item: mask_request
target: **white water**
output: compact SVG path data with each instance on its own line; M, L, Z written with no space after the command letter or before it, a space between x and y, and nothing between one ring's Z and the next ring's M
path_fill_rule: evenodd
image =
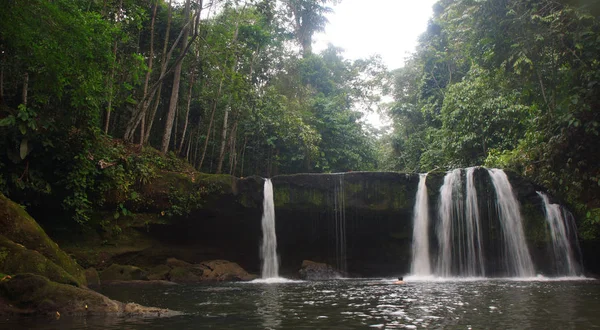
M504 253L502 257L504 261L509 276L526 277L530 277L534 276L534 269L531 257L526 243L525 238L520 211L520 206L516 198L511 185L504 171L497 169L488 169L489 174L496 192L497 200L497 210L500 223L503 231L504 243Z
M569 240L569 228L568 221L571 220L564 212L559 204L550 203L548 196L541 192L537 192L542 199L544 204L546 219L549 226L552 239L554 256L558 275L569 276L577 276L579 269L572 246Z
M262 262L262 278L265 279L278 277L279 262L277 254L277 241L275 227L275 212L273 194L273 186L270 179L265 179L264 188L263 210L262 223L262 232L263 234L261 248L260 250Z
M480 214L479 210L477 192L474 181L474 177L475 167L469 167L466 172L466 231L467 235L466 240L466 258L465 262L466 270L466 276L485 276L482 240L480 218Z
M412 260L411 267L411 274L414 276L431 276L431 264L429 252L429 208L426 182L427 174L420 174L418 188L414 207L413 224Z
M452 276L452 263L454 228L453 223L460 223L458 219L463 213L463 203L460 194L460 183L461 169L456 169L448 173L444 178L444 182L440 190L440 200L438 212L439 222L437 228L437 233L439 245L439 249L436 272L438 276L447 277ZM457 248L460 249L459 245Z

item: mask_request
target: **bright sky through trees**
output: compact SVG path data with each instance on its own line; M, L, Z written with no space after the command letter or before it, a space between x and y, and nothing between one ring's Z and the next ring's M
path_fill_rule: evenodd
M436 0L345 0L333 8L335 13L328 15L329 23L326 28L326 32L315 36L316 43L314 48L317 52L323 49L330 43L345 50L344 57L351 59L365 58L374 54L380 54L389 69L394 69L402 66L407 55L414 52L417 42L418 36L425 31L429 19L432 15L432 7Z

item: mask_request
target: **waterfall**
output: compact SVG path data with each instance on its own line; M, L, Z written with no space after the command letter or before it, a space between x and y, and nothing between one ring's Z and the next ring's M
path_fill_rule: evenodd
M578 275L579 267L576 261L572 246L570 243L570 232L572 217L568 217L568 211L562 209L560 205L551 203L547 195L538 191L537 193L543 200L546 217L552 239L552 246L558 275L574 276ZM576 236L574 240L577 244Z
M427 174L420 174L419 182L413 214L413 232L412 253L411 274L417 276L431 276L431 265L429 251L429 208L426 182Z
M466 276L485 276L483 253L481 229L477 192L474 180L474 174L476 167L469 167L466 172L466 227L467 242L466 253L466 261L465 263L467 267L466 272Z
M334 207L335 235L336 266L338 270L345 274L347 272L346 249L346 221L345 210L346 206L345 203L344 180L343 173L339 175L339 181L336 183L334 193Z
M277 241L275 227L275 211L273 195L273 186L270 179L265 179L264 188L263 208L262 225L262 232L263 234L261 248L260 250L262 262L262 278L274 278L278 277L278 273L279 263L277 253Z
M453 246L454 228L454 223L461 225L460 220L463 210L462 198L460 197L461 173L461 169L457 169L448 172L444 179L443 185L440 189L440 199L438 212L439 220L437 232L439 247L437 266L437 274L443 277L448 277L452 275L452 255L455 247L459 252L462 248L460 240L458 246ZM460 232L460 228L456 229Z
M497 199L496 203L497 207L498 217L503 231L504 243L504 255L502 256L509 276L526 277L534 276L534 269L529 251L526 243L525 238L520 211L520 207L507 176L504 171L497 169L488 169L489 174L496 192Z

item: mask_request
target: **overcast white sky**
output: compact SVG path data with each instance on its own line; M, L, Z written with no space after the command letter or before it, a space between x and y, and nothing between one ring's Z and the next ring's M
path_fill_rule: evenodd
M419 35L426 30L427 24L433 13L432 7L437 0L344 0L339 4L333 7L334 13L328 15L329 24L327 25L325 33L315 34L313 48L314 52L319 52L327 47L328 42L345 50L343 57L353 60L368 57L375 54L381 55L384 62L390 70L402 67L406 58L415 51ZM384 115L374 112L366 112L363 120L377 128L385 128L389 123L389 119Z
M418 36L425 31L429 19L432 15L432 7L436 0L344 0L339 4L333 7L335 13L328 15L329 23L326 28L326 32L315 36L314 50L318 52L324 49L330 43L345 50L344 57L350 59L365 58L377 53L382 56L389 69L394 69L402 66L407 54L414 52L417 42Z

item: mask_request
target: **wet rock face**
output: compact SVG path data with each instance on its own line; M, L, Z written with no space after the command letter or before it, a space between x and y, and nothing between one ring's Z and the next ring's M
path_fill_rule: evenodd
M324 263L320 263L308 260L304 260L298 273L300 278L304 280L325 280L338 278L342 277L342 274L329 265Z

